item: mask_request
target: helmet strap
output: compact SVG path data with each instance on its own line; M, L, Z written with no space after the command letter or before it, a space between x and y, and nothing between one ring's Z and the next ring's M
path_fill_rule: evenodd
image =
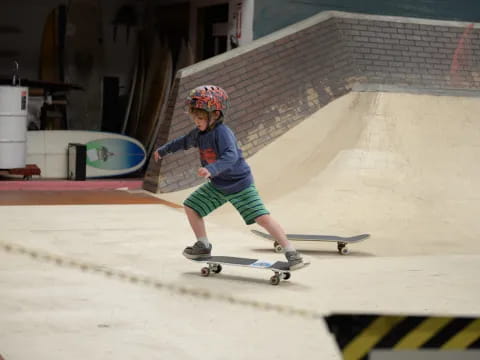
M211 130L212 128L211 124L212 120L211 116L212 112L207 112L208 114L208 120L207 129Z
M223 116L218 117L212 124L212 118L213 110L212 112L208 112L208 120L207 129L212 130L220 121L222 117Z

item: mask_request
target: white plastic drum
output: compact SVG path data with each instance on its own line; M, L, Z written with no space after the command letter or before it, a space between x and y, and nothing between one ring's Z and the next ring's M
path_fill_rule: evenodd
M28 88L15 86L0 86L0 169L4 169L21 168L25 167L26 159L27 118L28 96Z

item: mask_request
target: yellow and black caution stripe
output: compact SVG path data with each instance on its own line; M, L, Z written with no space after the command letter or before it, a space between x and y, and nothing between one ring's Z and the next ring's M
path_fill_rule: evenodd
M368 359L370 352L375 349L390 350L420 350L424 349L457 350L480 349L480 319L475 318L404 316L351 315L331 315L326 320L330 330L334 335L345 360Z

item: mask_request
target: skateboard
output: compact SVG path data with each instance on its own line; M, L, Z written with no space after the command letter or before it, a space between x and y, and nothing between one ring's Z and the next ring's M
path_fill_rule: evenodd
M364 240L371 236L368 234L362 234L350 237L344 237L329 235L318 235L296 234L287 234L287 239L294 241L315 241L336 242L338 252L342 255L347 255L349 252L347 245L352 243L356 243ZM267 239L274 240L272 236L268 234L261 231L255 230L250 230L255 234L262 237ZM282 246L276 241L274 241L274 248L276 252L282 252L283 250Z
M291 276L291 271L295 271L300 269L290 270L288 263L283 261L278 261L274 262L263 260L246 258L225 256L213 256L209 257L196 259L188 259L195 262L208 264L208 267L203 267L201 270L201 275L207 277L212 273L217 274L221 272L223 268L222 266L239 266L260 269L272 270L274 274L270 279L270 283L273 285L278 285L282 279L287 281ZM310 264L308 261L302 268Z

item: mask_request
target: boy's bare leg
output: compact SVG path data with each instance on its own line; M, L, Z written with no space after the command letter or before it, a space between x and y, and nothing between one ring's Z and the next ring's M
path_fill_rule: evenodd
M187 215L190 225L197 239L203 238L207 238L205 224L203 218L194 210L187 206L185 206L185 211Z
M210 244L206 235L205 223L203 219L196 211L189 207L185 205L185 211L192 229L198 240L192 246L188 246L184 249L183 254L186 257L190 259L198 259L203 257L207 257L211 256L212 245Z
M287 238L285 233L282 227L269 215L262 215L255 220L257 224L263 227L283 248L285 252L285 256L288 262L290 270L295 270L302 267L305 264L301 255L296 251L294 247L291 243Z
M287 238L285 232L281 226L274 218L267 214L268 215L262 215L255 219L256 223L264 228L286 251L295 250L291 243Z

